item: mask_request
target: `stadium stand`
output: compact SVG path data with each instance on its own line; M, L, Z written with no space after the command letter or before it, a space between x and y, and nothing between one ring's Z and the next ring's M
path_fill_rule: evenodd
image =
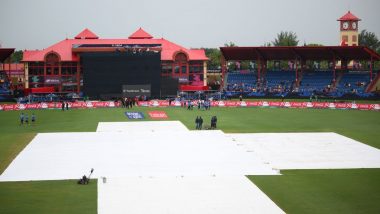
M232 91L239 92L244 91L242 92L252 91L252 89L256 87L257 81L257 75L252 71L233 71L235 72L230 72L228 73L227 84L227 91Z
M10 82L9 82L7 77L5 73L6 72L0 72L0 100L5 100L9 99L10 93L11 95L10 86Z
M370 82L370 78L368 72L359 72L351 71L353 72L344 73L342 77L337 85L337 96L352 95L356 95L362 97L366 97L370 96L370 93L366 93L365 91L367 87Z
M290 92L292 91L293 86L295 78L295 72L293 71L267 71L265 77L265 84L263 84L263 85L268 93L273 95L274 96L285 96Z
M345 98L356 98L369 96L380 97L375 92L370 94L364 91L379 91L380 86L379 79L374 77L378 70L372 65L363 75L351 76L352 71L344 77L340 68L343 70L350 68L348 60L342 66L336 66L337 70L330 70L334 67L329 64L329 69L325 71L321 70L310 70L318 68L305 64L301 62L312 61L324 61L331 62L337 59L354 59L357 61L366 61L372 63L380 60L380 55L373 50L363 46L314 46L306 47L302 46L286 47L260 47L220 47L223 57L221 69L222 71L222 79L228 81L225 77L229 72L227 69L231 62L242 61L256 61L257 65L257 72L259 79L256 84L256 88L252 88L252 92L248 92L245 87L240 87L231 83L224 89L229 93L236 87L242 95L257 96L254 91L262 93L269 97L282 96L286 95L289 98L307 97L311 98L315 94L318 98L327 99L336 98L342 96ZM296 59L296 69L298 73L294 71L283 77L281 71L270 71L268 67L268 62L277 60L288 61L289 69L294 70L294 66L290 66L289 59ZM339 84L339 80L350 83L351 86L346 89ZM368 79L370 75L374 81L368 86ZM293 76L298 74L297 80ZM243 81L240 86L246 85ZM347 94L350 91L355 93ZM293 79L295 82L289 81ZM348 71L343 72L348 73Z
M305 97L309 97L313 94L323 94L328 95L333 89L333 81L332 83L333 76L333 72L328 70L329 71L327 71L305 72L302 76L300 83L298 91L300 96Z
M289 93L301 97L310 97L314 95L319 95L334 98L346 96L357 96L365 98L373 95L373 93L366 93L366 89L370 82L369 72L363 72L351 71L347 73L341 73L337 75L336 83L334 85L333 76L333 71L331 70L308 71L300 75L300 79L299 86L296 86L295 77L295 72L282 70L278 71L272 70L268 70L262 77L262 83L258 83L256 71L236 71L228 72L227 84L225 90L226 97L235 97L241 95L241 94L247 97L261 97L265 96L278 97L286 97Z
M226 96L229 97L237 95L244 94L249 97L260 97L269 95L270 96L285 96L293 90L295 75L294 71L267 71L266 74L262 78L262 84L258 84L257 76L256 71L233 71L228 73L227 79Z

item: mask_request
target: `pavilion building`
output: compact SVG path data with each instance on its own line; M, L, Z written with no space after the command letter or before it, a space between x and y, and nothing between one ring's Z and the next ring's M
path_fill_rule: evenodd
M77 93L81 92L86 81L83 80L83 66L81 60L81 54L85 52L113 52L122 51L126 49L137 51L142 47L145 51L159 47L161 58L161 77L166 77L178 78L180 84L203 87L207 85L207 58L203 49L188 49L174 43L163 38L155 38L141 28L127 38L115 39L106 39L100 38L88 29L84 30L72 39L67 38L49 47L42 50L25 50L23 56L23 61L25 69L25 88L43 88L45 87L54 88L54 92L63 93ZM111 71L109 75L113 75Z

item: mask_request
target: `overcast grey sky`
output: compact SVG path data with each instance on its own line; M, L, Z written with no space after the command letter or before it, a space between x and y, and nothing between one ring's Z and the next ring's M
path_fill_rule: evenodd
M143 27L149 33L158 38L162 37L186 47L198 48L203 47L219 47L230 40L239 46L260 46L273 40L280 31L295 31L301 43L320 43L326 45L339 45L339 26L336 20L349 10L363 20L359 23L359 30L366 29L380 37L380 0L235 0L231 1L215 0L66 0L0 0L0 44L4 47L12 47L18 49L42 49L66 38L72 38L85 28L89 28L101 38L126 38L139 27Z

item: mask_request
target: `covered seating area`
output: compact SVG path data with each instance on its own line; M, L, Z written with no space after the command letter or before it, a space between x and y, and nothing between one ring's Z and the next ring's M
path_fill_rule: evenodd
M10 89L11 83L7 74L5 71L6 70L3 63L4 63L5 60L9 58L14 51L16 49L12 48L0 48L0 100L4 100L3 101L10 99L11 92Z
M221 47L222 57L221 61L222 75L222 84L225 90L231 94L235 94L241 92L249 92L250 95L258 94L262 96L266 94L276 94L280 96L285 96L289 93L297 94L300 96L308 97L315 93L323 92L332 96L343 96L347 93L351 93L365 94L371 83L378 80L376 77L377 72L373 67L375 61L380 61L380 55L368 48L363 46L296 46L294 47ZM255 62L256 66L252 72L253 80L239 82L243 87L239 87L237 82L232 80L240 79L236 72L232 74L233 78L229 79L228 63L232 61L246 61ZM276 71L267 68L269 62L277 62L280 61L286 61L291 64L290 69L276 69ZM329 65L329 69L323 71L308 67L306 62L319 62L321 61L327 61ZM353 62L362 62L364 61L369 62L369 68L358 70ZM257 85L249 87L250 91L245 91L247 85L251 85L253 82ZM237 88L240 90L235 90L231 92L230 88ZM355 85L355 87L347 87L350 85ZM247 76L246 71L243 75ZM230 87L232 83L234 87Z

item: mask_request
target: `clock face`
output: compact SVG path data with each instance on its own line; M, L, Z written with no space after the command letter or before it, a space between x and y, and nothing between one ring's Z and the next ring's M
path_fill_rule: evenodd
M352 25L352 29L354 29L354 31L357 27L357 26L356 22L353 22Z
M347 28L348 30L349 24L348 22L344 22L342 26L344 27L342 28L346 30Z

